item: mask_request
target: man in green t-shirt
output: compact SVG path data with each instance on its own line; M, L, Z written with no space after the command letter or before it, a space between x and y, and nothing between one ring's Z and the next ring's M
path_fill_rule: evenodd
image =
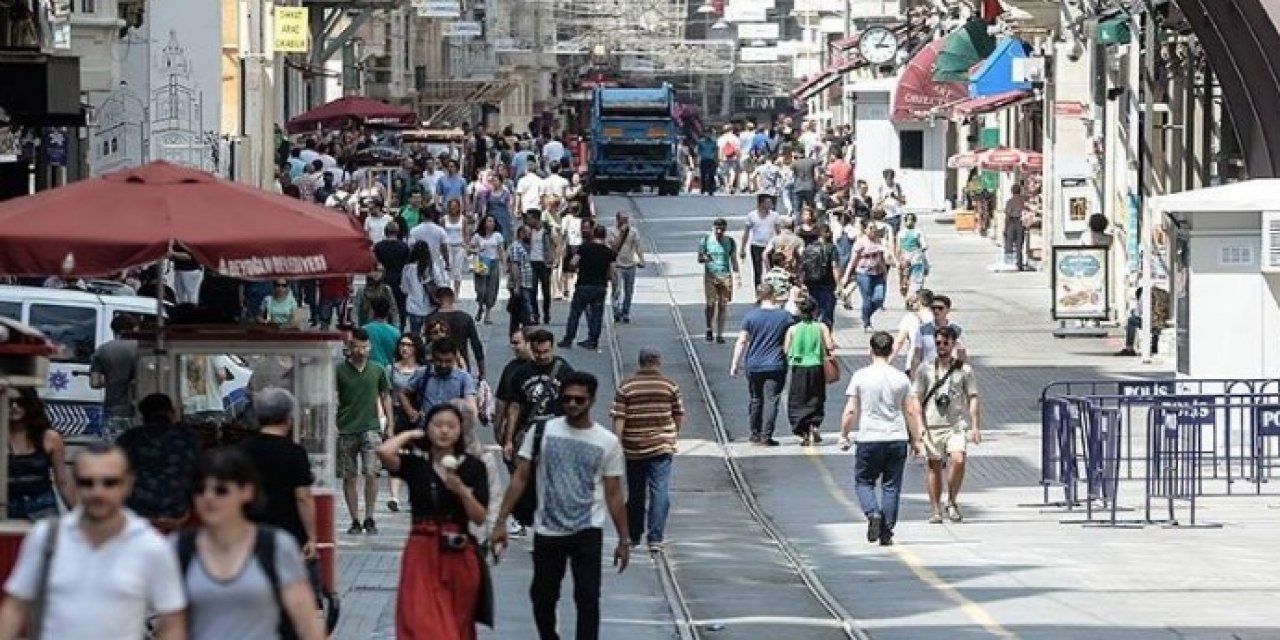
M406 228L402 231L406 234L421 223L423 218L422 213L424 206L424 195L420 189L410 192L407 204L401 208L400 215L406 223Z
M723 335L727 312L734 288L740 285L740 277L737 253L734 240L726 235L727 222L722 218L716 218L713 223L713 231L699 240L697 251L698 262L704 264L704 287L706 331L705 337L708 342L714 340L720 344L724 343Z
M338 440L337 445L337 474L342 480L344 496L352 521L348 534L370 533L377 534L377 528L372 516L377 499L380 467L375 452L376 447L381 444L385 429L383 425L392 414L390 384L386 369L368 358L371 348L369 334L362 327L352 330L347 359L337 365L335 375L338 404L337 413ZM358 481L362 476L364 481L365 509L363 522L358 518L359 506Z

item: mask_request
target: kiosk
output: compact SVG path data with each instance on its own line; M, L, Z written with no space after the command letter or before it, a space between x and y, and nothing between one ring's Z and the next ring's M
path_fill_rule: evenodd
M235 327L175 326L159 332L142 331L129 336L138 340L137 396L158 392L168 394L182 410L183 422L196 428L205 447L235 444L257 430L258 425L249 400L255 392L270 386L291 390L298 403L293 429L294 439L308 451L315 482L317 548L324 594L319 594L323 598L330 631L336 625L338 602L335 532L336 424L335 365L341 356L344 337L340 333ZM244 401L232 400L221 391L228 384L245 385ZM235 376L248 376L248 380L235 380Z
M1177 334L1177 370L1180 376L1197 379L1280 378L1280 179L1258 179L1152 198L1151 211L1169 216L1171 281Z

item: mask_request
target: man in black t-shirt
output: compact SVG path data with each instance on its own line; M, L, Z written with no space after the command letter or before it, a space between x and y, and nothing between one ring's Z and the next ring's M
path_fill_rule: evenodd
M507 429L515 425L508 425L507 404L513 400L514 394L512 387L512 382L518 370L530 361L530 356L526 333L533 333L533 329L519 329L512 332L509 337L510 343L514 357L505 365L501 373L494 393L496 401L494 424L496 441L500 443L504 442Z
M593 350L597 350L602 329L603 316L608 284L612 281L617 254L607 245L607 229L597 225L592 232L592 238L582 244L574 258L579 273L571 304L564 337L558 344L563 348L571 348L582 312L587 314L588 338L578 343L582 347Z
M503 439L504 457L509 461L514 460L513 456L524 433L535 419L564 415L559 396L562 382L573 370L569 363L554 354L554 337L548 330L537 329L525 334L531 359L513 372L508 384L500 388L500 399L506 401L507 425Z

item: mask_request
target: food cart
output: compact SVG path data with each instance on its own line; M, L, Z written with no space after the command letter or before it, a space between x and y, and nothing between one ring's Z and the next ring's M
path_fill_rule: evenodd
M337 333L259 328L175 326L158 332L141 331L129 336L138 340L137 396L158 392L168 394L182 410L182 422L195 428L205 447L232 445L257 431L258 425L250 404L224 402L219 388L236 376L249 376L243 382L249 395L268 387L279 387L292 391L297 401L293 430L294 439L307 450L315 479L316 541L324 593L320 594L324 605L329 629L335 627L339 610L335 534L336 423L335 364L341 356L342 334Z
M39 332L25 325L0 316L0 433L8 443L9 413L8 393L11 389L43 387L47 376L49 357L58 351L56 347ZM16 563L23 537L30 529L31 523L25 520L11 520L7 518L8 488L8 456L0 456L0 479L6 479L0 485L0 527L0 584L5 581Z

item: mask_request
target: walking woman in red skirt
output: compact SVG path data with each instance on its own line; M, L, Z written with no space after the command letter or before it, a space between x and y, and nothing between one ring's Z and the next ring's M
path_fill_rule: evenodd
M425 428L404 431L383 443L376 451L387 471L403 480L409 491L413 525L403 553L397 603L396 626L398 640L475 640L477 621L492 627L492 595L486 568L475 539L468 534L468 523L484 524L489 490L484 462L465 454L462 413L449 404L433 406L425 415Z

